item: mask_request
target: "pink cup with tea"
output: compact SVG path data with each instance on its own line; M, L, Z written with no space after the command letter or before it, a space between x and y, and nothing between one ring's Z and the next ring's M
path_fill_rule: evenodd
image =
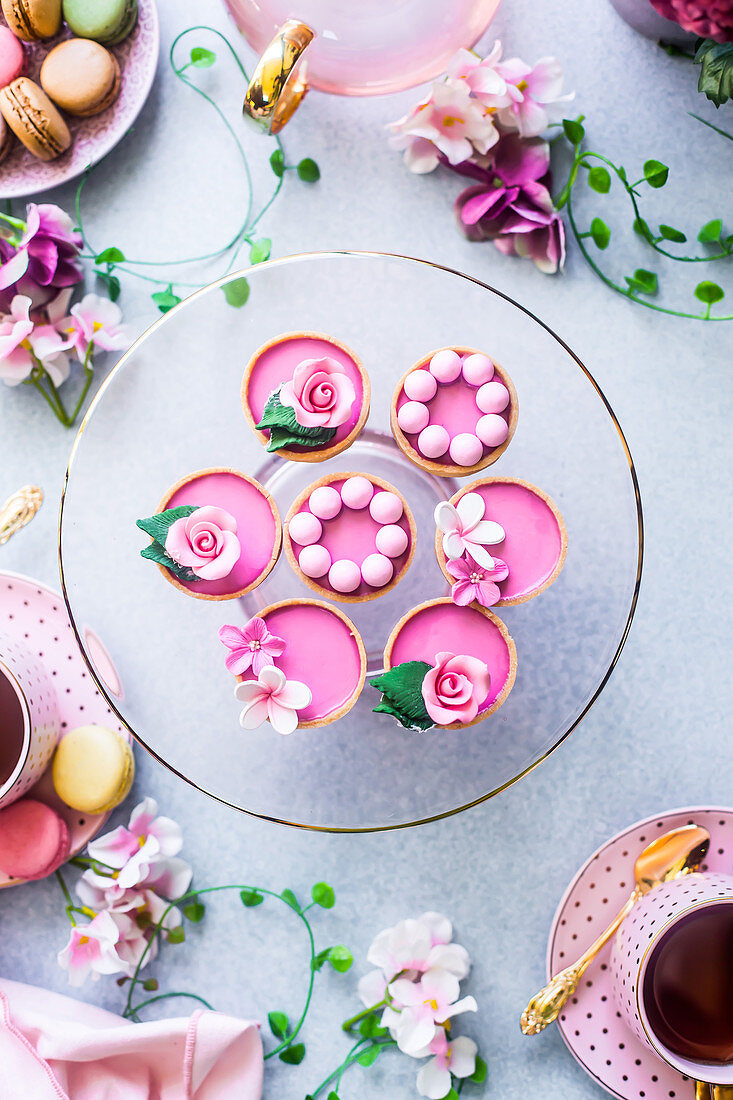
M639 901L622 925L614 943L610 964L616 1005L624 1021L640 1041L674 1069L695 1080L716 1085L733 1085L733 1013L730 998L733 981L733 877L713 872L690 874L653 889Z
M60 721L57 700L53 684L38 658L23 645L7 635L1 634L0 639L0 807L10 804L25 794L42 776L56 747L60 732Z

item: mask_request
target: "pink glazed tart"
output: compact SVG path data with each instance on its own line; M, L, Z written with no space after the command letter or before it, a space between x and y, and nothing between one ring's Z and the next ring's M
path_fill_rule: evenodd
M222 509L236 521L237 531L247 537L241 539L241 552L231 571L221 579L188 581L180 579L164 566L159 566L164 577L175 587L198 599L213 600L235 599L249 592L263 581L272 570L280 554L282 539L281 520L274 500L259 482L240 471L224 467L214 467L195 472L180 480L165 495L158 508L158 513L184 505L200 507L212 506Z
M516 391L507 373L487 355L475 349L455 346L439 349L422 358L402 377L393 395L391 411L391 425L396 442L406 456L417 465L439 476L463 476L477 472L496 461L509 445L517 425L518 403Z
M290 599L271 605L258 613L271 633L285 642L285 650L275 663L289 681L296 680L306 684L312 695L309 705L298 712L298 729L306 729L326 725L344 716L353 707L363 688L367 665L365 649L360 634L349 618L340 610L316 599ZM239 680L254 678L250 672Z
M557 579L565 563L568 541L567 530L559 510L552 499L536 486L520 479L496 477L479 480L466 486L449 499L454 506L461 498L471 492L479 493L485 503L485 518L500 524L505 532L505 540L488 547L490 553L504 562L510 572L504 581L496 581L502 596L494 606L501 607L523 603L540 594ZM448 570L440 532L437 531L435 547L438 563L449 583L455 582Z
M450 597L441 597L421 604L409 611L395 626L387 642L384 653L384 671L406 662L423 660L432 666L439 652L469 655L481 661L487 666L490 678L490 690L473 721L463 723L455 722L440 729L461 729L479 722L499 709L506 700L515 682L517 667L516 646L503 622L488 610L475 604L469 607L456 606Z
M377 598L395 586L404 576L414 557L417 534L414 519L405 499L391 484L373 475L346 472L325 477L311 484L297 497L286 516L284 542L286 555L293 569L306 585L329 598L347 602L363 602Z
M297 461L316 462L335 456L349 447L359 435L368 417L370 405L370 385L368 376L357 356L350 348L328 335L309 332L296 332L281 335L259 348L252 357L245 370L241 390L242 405L246 418L265 446L269 447L271 433L269 429L257 429L272 396L280 393L284 385L293 383L296 369L306 361L328 359L332 367L345 375L353 388L353 399L345 419L335 429L335 434L326 442L313 446L293 444L277 448L275 453L285 458Z

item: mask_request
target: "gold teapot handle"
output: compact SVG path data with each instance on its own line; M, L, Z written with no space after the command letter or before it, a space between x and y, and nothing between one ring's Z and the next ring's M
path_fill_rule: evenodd
M243 108L244 116L253 121L260 130L267 134L277 134L286 124L300 104L308 89L302 56L315 35L314 31L304 23L291 19L285 22L262 54L246 92Z
M0 509L0 545L6 543L12 535L28 524L40 507L43 501L43 492L39 487L28 485L20 489L10 497Z

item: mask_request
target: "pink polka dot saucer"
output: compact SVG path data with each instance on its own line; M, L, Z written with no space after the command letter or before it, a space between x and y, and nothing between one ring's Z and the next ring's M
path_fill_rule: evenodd
M576 874L559 905L550 932L547 956L547 979L577 959L625 903L633 886L633 867L637 854L656 836L689 823L706 828L711 834L710 851L700 870L730 873L733 869L733 808L692 807L672 811L637 822L602 845ZM695 1091L691 1080L664 1063L628 1029L617 1010L609 964L610 946L589 966L575 994L556 1021L564 1040L576 1060L601 1087L620 1100L692 1100Z
M475 349L463 347L446 347L433 352L419 360L400 380L393 395L391 414L391 425L396 442L409 459L429 472L443 476L462 476L477 472L496 461L509 445L516 428L518 413L518 401L515 388L507 373L487 355Z
M322 595L344 602L362 602L375 599L394 587L404 576L414 557L417 534L414 519L406 500L392 485L374 475L346 472L325 477L311 484L296 498L287 515L284 526L284 549L293 569L307 585Z

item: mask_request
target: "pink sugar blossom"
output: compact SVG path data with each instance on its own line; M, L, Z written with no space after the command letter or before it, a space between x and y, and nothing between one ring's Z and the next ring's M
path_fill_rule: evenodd
M501 592L496 582L505 580L509 574L508 566L501 559L494 558L494 569L487 569L465 556L456 560L448 560L447 565L448 572L456 579L451 590L452 601L459 606L466 606L475 601L485 607L494 606L501 598Z
M115 948L121 938L117 925L108 912L102 911L97 914L89 924L77 925L72 928L68 944L58 955L59 965L68 972L69 983L74 986L81 986L91 972L93 980L97 980L100 974L112 974L125 971L126 966Z
M428 96L404 116L387 127L392 133L390 143L395 149L404 150L405 163L415 173L431 172L443 158L453 165L466 161L475 153L486 154L499 138L491 115L479 100L471 96L471 89L465 81L453 82L434 83Z
M702 38L711 38L719 42L733 42L733 3L729 0L650 0L653 7L662 16L677 23L687 31Z
M298 711L308 706L312 697L310 689L302 682L294 680L288 681L283 672L269 664L259 674L256 680L247 680L236 685L234 696L245 705L240 714L240 724L244 729L251 730L258 727L268 720L277 732L284 735L290 734L298 727Z
M201 580L219 580L230 574L241 555L241 545L237 535L237 520L223 509L215 506L203 506L190 514L175 521L169 527L165 542L165 551L171 559L181 566L188 568Z
M296 366L292 379L286 380L279 389L279 399L282 405L292 408L298 424L307 427L337 428L348 421L356 395L354 383L344 370L341 364L331 357L304 360Z
M445 726L455 722L469 722L476 718L480 706L487 698L490 687L490 678L486 664L477 658L467 655L458 655L448 652L439 652L435 658L435 664L425 675L422 685L422 694L427 712L437 725Z
M484 547L500 543L505 537L504 529L496 522L485 519L485 502L479 493L471 492L464 495L455 506L447 501L440 502L435 509L434 517L437 527L443 533L442 544L446 557L451 560L460 558L467 553L479 564L490 570L494 568L494 559Z
M265 666L274 665L287 646L283 639L270 633L265 622L261 617L255 616L248 621L242 629L228 624L221 627L218 633L220 640L230 651L225 660L226 668L236 676L242 675L251 668L254 675L258 676Z

